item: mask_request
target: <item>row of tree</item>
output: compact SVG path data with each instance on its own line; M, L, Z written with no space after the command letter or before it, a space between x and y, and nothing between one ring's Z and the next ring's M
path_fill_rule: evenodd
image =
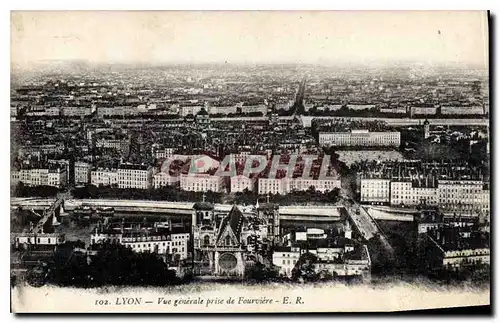
M55 197L59 191L58 187L44 185L38 186L26 186L23 182L19 182L11 192L12 196L17 197Z
M88 185L83 187L78 187L72 190L72 194L75 198L84 199L94 199L103 198L124 199L147 200L183 201L195 202L202 200L204 192L185 191L173 186L167 186L155 189L140 189L108 187L98 187L94 185ZM218 203L222 202L222 193L209 191L205 193L205 200Z
M111 187L97 187L93 185L89 185L84 187L78 187L72 190L72 194L75 198L82 199L95 199L102 198L125 199L148 200L183 201L196 202L202 200L204 194L206 201L217 203L234 203L248 205L255 204L258 199L262 202L268 197L264 195L259 195L255 192L247 190L237 193L232 196L224 193L209 191L205 193L201 192L185 191L173 186L167 186L156 189L126 189ZM313 202L320 203L334 203L338 201L340 194L340 189L336 188L330 191L324 193L315 189L314 187L310 187L307 191L293 191L285 195L277 194L269 194L269 202L284 205Z
M40 284L35 280L45 278L45 283L62 286L81 287L86 288L110 285L117 286L162 286L176 284L180 282L174 271L168 269L167 264L155 253L135 253L130 249L118 244L112 244L108 243L99 245L96 255L87 255L74 251L75 243L70 242L58 246L52 258L43 269L44 275L42 275L35 270L32 284Z

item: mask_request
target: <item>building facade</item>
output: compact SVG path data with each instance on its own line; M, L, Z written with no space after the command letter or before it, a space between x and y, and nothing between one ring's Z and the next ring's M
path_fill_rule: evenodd
M153 177L153 187L156 189L166 186L174 186L179 184L179 176L171 176L167 174L162 172L157 172Z
M172 157L174 153L175 148L156 148L158 149L154 149L153 154L155 158L159 159L163 159L163 158L167 159Z
M324 132L319 134L318 141L321 146L329 146L340 147L345 146L368 147L399 147L401 142L400 132L371 132L367 130L353 130L350 132Z
M223 178L220 176L205 174L181 174L179 183L182 190L200 192L206 192L210 191L215 192L220 192L223 190L224 186Z
M280 194L282 195L287 194L293 191L305 191L313 187L318 191L325 193L331 191L336 188L341 188L341 180L337 178L317 179L295 178L283 178L279 179L273 178L259 178L258 183L258 192L260 195L267 194Z
M282 194L280 195L287 194L290 190L289 179L285 178L278 179L274 178L258 178L258 192L260 195L267 194Z
M231 192L242 192L246 190L251 191L253 191L255 187L256 179L254 178L249 178L243 175L237 175L239 176L234 176L230 178L231 188Z
M101 138L97 139L95 144L97 148L109 149L113 149L121 152L125 154L129 152L130 147L130 143L128 139L114 139L104 138Z
M476 249L452 250L445 251L443 254L443 266L448 267L462 267L471 264L477 263L490 264L490 248L478 248Z
M185 106L180 108L180 113L181 117L185 117L188 115L193 115L193 116L199 113L203 107L201 106Z
M67 186L67 173L65 169L57 168L56 169L50 168L22 168L24 169L12 170L11 173L11 184L16 185L20 182L27 186L52 186L58 188L63 188Z
M370 178L367 179L362 179L360 185L361 201L369 203L390 203L390 179Z
M299 178L295 178L290 180L290 191L304 191L314 186L315 190L325 193L331 191L336 188L340 189L341 185L340 179L311 179Z
M118 168L117 172L118 178L118 188L124 188L147 189L152 188L152 181L154 172L154 168L148 165L126 164L121 164Z
M18 249L20 247L26 249L30 246L49 246L54 247L65 242L65 235L61 233L23 233L16 236L15 241L15 245Z
M91 184L99 187L100 186L113 186L118 185L118 170L116 169L97 168L96 170L91 171Z
M88 163L84 162L75 162L74 167L75 179L75 183L76 185L81 184L88 184L91 180L91 173L92 167L93 166Z
M159 231L145 230L125 231L107 230L97 226L91 234L91 245L107 242L112 243L117 243L129 248L138 253L148 252L160 255L169 256L169 260L177 261L187 259L189 252L189 247L190 233L171 233L165 230Z
M279 269L279 274L283 276L290 277L295 266L300 257L301 253L299 247L276 247L273 253L272 258L273 265L277 266Z
M489 195L489 190L483 190L484 185L483 181L459 180L440 180L437 192L439 203L448 209L459 209L464 211L489 210ZM486 194L488 197L485 201L484 197Z
M361 203L383 204L413 206L424 204L430 206L439 206L448 211L467 212L474 214L479 212L484 213L489 213L490 209L490 191L484 187L483 181L477 180L438 180L436 185L429 183L423 185L409 179L405 180L396 180L376 178L361 178L360 183Z

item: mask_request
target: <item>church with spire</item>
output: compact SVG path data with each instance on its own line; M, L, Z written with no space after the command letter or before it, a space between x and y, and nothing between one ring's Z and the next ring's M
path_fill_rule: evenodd
M243 212L237 205L233 205L229 213L216 211L213 203L202 201L194 204L192 213L193 251L193 273L198 276L205 276L236 279L244 277L246 267L264 258L259 254L260 247L267 241L268 227L265 219L261 219L254 213Z

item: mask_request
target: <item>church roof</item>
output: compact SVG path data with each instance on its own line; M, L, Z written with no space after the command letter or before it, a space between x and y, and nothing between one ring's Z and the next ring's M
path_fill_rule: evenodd
M245 220L244 216L237 206L235 205L234 204L231 210L228 215L222 221L219 232L217 240L219 240L222 234L225 230L228 225L231 229L239 242L243 224Z

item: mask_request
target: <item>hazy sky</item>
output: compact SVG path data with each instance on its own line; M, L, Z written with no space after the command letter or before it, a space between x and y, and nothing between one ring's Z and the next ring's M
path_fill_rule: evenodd
M354 11L292 12L162 12L158 11L142 12L108 11L48 12L13 12L11 24L11 63L22 65L40 60L83 59L95 62L157 62L161 63L190 62L223 62L236 63L285 62L289 63L350 62L408 60L429 63L458 63L488 65L488 31L486 13L460 11L450 12L428 11L384 12Z

